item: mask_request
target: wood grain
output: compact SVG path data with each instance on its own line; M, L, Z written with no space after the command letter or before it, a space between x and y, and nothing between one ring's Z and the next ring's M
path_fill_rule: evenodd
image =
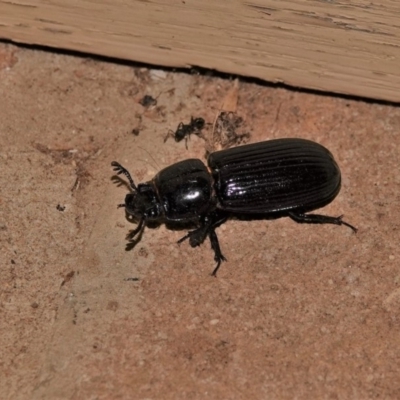
M400 102L400 2L393 0L383 0L374 3L368 0L348 2L332 0L259 0L243 1L187 0L183 1L161 0L108 0L96 1L26 0L0 1L0 38L23 43L37 44L171 67L186 67L197 66L235 74L259 78L272 82L282 82L293 86Z

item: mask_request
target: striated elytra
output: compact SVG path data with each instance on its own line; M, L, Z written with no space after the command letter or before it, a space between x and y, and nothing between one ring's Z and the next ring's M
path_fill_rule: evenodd
M110 163L118 174L124 174L129 180L131 191L119 207L125 207L126 212L138 220L138 227L128 234L128 240L133 241L135 236L139 237L148 221L196 223L197 228L180 239L178 244L187 239L192 247L200 246L208 235L214 254L214 258L217 264L211 275L215 276L222 262L226 260L221 251L215 229L222 224L231 216L263 217L269 218L289 217L299 223L332 224L349 226L355 233L357 228L342 220L342 216L336 217L307 213L330 203L340 191L341 181L340 169L329 150L317 143L303 139L277 139L232 148L212 153L208 159L208 168L200 159L188 159L172 165L160 171L151 181L136 185L128 171L117 162Z

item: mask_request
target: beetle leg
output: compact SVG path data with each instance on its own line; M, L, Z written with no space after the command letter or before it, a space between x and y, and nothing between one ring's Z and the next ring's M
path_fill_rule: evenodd
M126 239L130 241L133 241L136 235L138 235L138 239L140 237L143 231L145 226L145 223L144 219L141 219L138 224L137 227L133 230L132 230L127 234Z
M211 274L215 276L220 266L222 261L226 261L226 259L222 253L219 244L218 238L215 229L223 223L228 219L227 215L215 212L203 219L202 224L199 228L195 230L190 232L179 240L178 244L183 242L184 240L189 239L190 247L196 247L203 243L207 236L209 236L212 248L214 252L214 260L218 263Z
M214 251L214 259L217 263L217 264L212 273L212 276L216 277L217 272L220 267L222 261L226 261L226 259L223 255L220 248L218 238L217 236L214 228L212 228L209 233L210 243L211 241L211 246Z
M203 217L200 223L200 227L194 230L189 232L176 243L180 244L188 238L190 243L191 247L196 247L203 243L208 234L227 220L229 218L226 214L218 212L219 211L215 211L204 217Z
M209 235L211 246L214 251L214 259L217 263L217 264L212 273L212 276L216 277L217 272L220 267L222 261L226 261L226 259L222 253L219 244L218 237L214 229L224 223L228 219L228 215L221 215L215 212L213 216L213 222L209 230Z
M197 229L194 230L189 232L177 242L179 244L188 239L191 247L196 247L203 243L208 233L209 225L203 225Z
M336 217L328 216L317 214L308 214L289 212L288 214L290 218L299 223L306 223L327 224L344 225L352 229L356 234L357 228L342 220L343 215Z

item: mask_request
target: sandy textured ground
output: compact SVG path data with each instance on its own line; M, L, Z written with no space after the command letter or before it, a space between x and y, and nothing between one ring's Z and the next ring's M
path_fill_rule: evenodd
M239 89L238 111L253 142L280 137L304 137L320 142L332 150L343 172L343 189L335 201L320 212L330 215L345 214L345 219L360 229L355 236L348 227L299 225L288 219L272 221L230 221L218 229L221 247L229 262L223 264L217 278L209 276L215 264L209 243L193 250L187 243L175 244L185 232L160 228L148 228L136 248L125 252L125 234L134 227L116 205L123 201L127 189L112 182L111 160L116 160L128 167L138 182L149 180L158 170L174 162L191 157L204 158L205 141L194 136L187 145L164 139L166 133L191 116L202 116L210 123L234 82L220 78L152 70L0 45L0 159L1 171L0 222L0 314L0 387L2 399L178 399L224 398L287 399L363 399L400 397L400 268L399 264L400 142L400 108L391 106L291 91L242 82ZM157 106L146 109L138 101L147 93L157 98Z

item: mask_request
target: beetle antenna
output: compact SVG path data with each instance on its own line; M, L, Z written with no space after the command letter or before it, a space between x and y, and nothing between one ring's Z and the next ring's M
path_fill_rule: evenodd
M137 191L137 187L134 182L128 170L123 167L122 165L115 161L114 161L110 163L112 164L110 165L114 167L113 169L118 175L123 174L126 176L130 184L132 190Z

